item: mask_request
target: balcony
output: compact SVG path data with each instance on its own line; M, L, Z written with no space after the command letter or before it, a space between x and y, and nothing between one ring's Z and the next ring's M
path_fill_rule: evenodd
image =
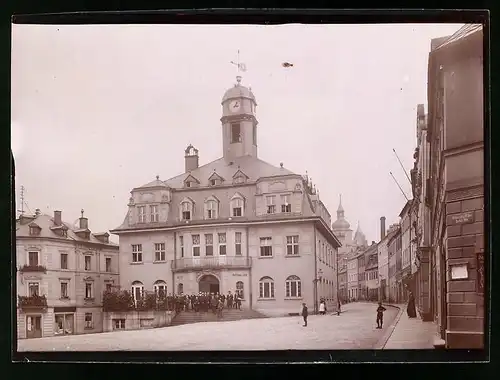
M27 265L23 265L19 270L21 273L36 272L46 273L46 269L44 266L38 265L31 265L25 264Z
M45 295L34 295L32 296L18 296L18 302L19 308L23 310L23 311L30 310L42 310L47 308L47 300Z
M192 257L172 260L171 265L172 270L177 272L182 271L205 269L247 269L251 267L251 257L243 256L234 256L230 257L224 256L216 256L214 257Z

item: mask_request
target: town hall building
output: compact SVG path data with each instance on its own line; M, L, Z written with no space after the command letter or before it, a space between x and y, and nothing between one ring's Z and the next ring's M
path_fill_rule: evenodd
M201 292L238 293L243 300L241 306L272 316L299 312L302 302L306 303L311 311L316 309L321 298L331 305L336 305L337 293L337 249L342 245L331 229L331 216L307 176L298 175L288 170L281 164L277 167L258 159L258 122L256 116L257 100L250 89L242 85L238 75L237 83L224 94L222 101L222 114L221 123L223 150L221 158L200 166L198 150L190 145L185 151L185 173L163 181L158 177L148 184L132 189L125 221L111 233L119 235L120 257L120 284L122 289L130 289L135 297L143 292L160 289L173 294L191 294Z

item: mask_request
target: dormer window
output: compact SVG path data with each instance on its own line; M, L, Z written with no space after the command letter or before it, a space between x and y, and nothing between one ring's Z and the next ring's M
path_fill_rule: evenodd
M181 202L181 220L187 221L192 220L193 214L193 201L189 199L186 199Z
M199 182L194 176L190 175L188 175L188 176L184 181L184 186L185 188L189 188L196 187L199 183Z
M238 193L236 193L231 200L231 215L234 217L239 217L244 215L244 199L242 195Z
M267 214L274 214L276 211L275 198L277 197L273 196L267 196L266 198Z
M209 178L209 185L212 186L217 186L222 184L224 180L223 178L214 171Z
M37 225L30 225L29 228L29 232L30 236L39 236L41 231L41 228Z
M138 211L138 222L141 223L145 223L146 221L146 207L144 206L139 206L137 207Z
M240 123L231 123L231 143L238 143L242 141L241 134L241 127Z
M156 205L151 205L150 208L150 216L151 222L159 222L159 215L158 206Z
M281 212L284 213L289 213L291 212L290 195L282 195L281 198Z
M205 213L206 219L216 219L218 216L218 204L219 204L218 200L214 197L210 197L205 203Z
M62 229L61 232L61 236L63 237L67 237L67 229Z
M234 183L238 184L239 183L244 183L245 180L244 177L238 177L234 179Z

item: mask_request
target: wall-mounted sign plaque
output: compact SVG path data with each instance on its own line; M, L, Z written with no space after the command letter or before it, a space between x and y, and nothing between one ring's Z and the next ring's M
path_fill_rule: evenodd
M457 214L451 215L451 223L452 225L461 224L472 223L474 220L474 213L471 211L467 211L469 212L465 212Z

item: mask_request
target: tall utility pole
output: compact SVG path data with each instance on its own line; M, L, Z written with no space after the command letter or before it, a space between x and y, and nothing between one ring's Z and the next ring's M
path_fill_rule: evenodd
M20 212L20 216L23 216L24 214L24 193L25 189L24 186L21 186L20 191L21 189L20 197L21 205L21 209L16 211Z

